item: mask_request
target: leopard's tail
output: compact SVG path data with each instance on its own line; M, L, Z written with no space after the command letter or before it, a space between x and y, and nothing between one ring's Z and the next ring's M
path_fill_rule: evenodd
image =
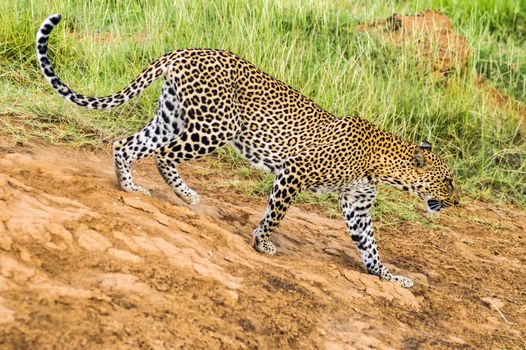
M169 54L161 57L152 63L145 69L124 89L112 95L101 97L90 97L84 96L72 90L60 80L52 68L51 63L48 57L48 41L51 32L61 19L61 14L55 14L50 16L43 22L38 31L36 37L36 49L38 62L43 75L53 88L61 95L68 100L80 106L91 109L102 110L106 110L114 108L123 104L138 95L153 82L165 73L167 64L169 60Z

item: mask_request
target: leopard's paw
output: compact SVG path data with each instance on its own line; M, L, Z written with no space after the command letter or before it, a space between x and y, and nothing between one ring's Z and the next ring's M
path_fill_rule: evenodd
M400 285L405 288L409 288L413 286L414 282L409 278L401 275L394 275L390 273L388 269L384 266L380 266L380 267L379 271L374 271L371 273L376 274L380 277L380 279L388 281L399 284Z
M200 198L198 194L195 191L191 190L191 192L185 199L186 203L190 205L195 205L199 203L200 202Z
M190 188L188 186L184 186L184 188L180 189L182 188L175 189L175 193L186 203L190 205L195 205L199 203L200 202L200 198L198 194Z
M126 191L124 192L137 193L141 193L147 196L151 197L151 194L149 190L141 186L133 184L134 185L123 186L121 185L122 190Z
M410 278L400 275L392 275L391 280L393 282L401 285L402 287L407 288L411 288L414 284L413 280L410 279Z
M254 244L254 248L259 252L272 256L276 254L276 248L273 242L267 239L265 240L258 237L255 237Z

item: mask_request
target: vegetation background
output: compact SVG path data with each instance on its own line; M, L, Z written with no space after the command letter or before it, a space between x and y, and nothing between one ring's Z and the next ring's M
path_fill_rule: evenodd
M52 34L50 46L56 72L75 90L87 95L105 95L121 89L150 62L166 52L187 47L214 47L234 52L297 89L334 114L343 115L357 114L404 138L416 142L427 138L455 169L464 192L473 197L526 205L526 55L526 0L435 0L347 1L339 0L311 1L201 0L184 1L162 0L66 0L32 1L0 1L0 128L9 131L19 142L28 142L34 135L59 144L99 146L140 129L153 116L159 89L158 84L150 88L139 98L111 112L92 112L69 104L53 92L41 76L36 63L34 49L35 32L42 21L51 13L61 13L64 19ZM426 9L439 9L453 21L456 32L467 37L471 53L468 67L452 74L444 81L427 74L430 65L417 58L410 46L399 47L357 30L358 24L388 17L394 13L413 14ZM214 157L251 182L241 190L257 196L265 196L271 178L249 167L227 148ZM508 95L507 103L498 103L479 82L483 81ZM313 199L307 196L300 200L331 203L331 198Z

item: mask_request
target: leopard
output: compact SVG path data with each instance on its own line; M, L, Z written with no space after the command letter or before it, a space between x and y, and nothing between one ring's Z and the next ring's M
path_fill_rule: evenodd
M337 116L330 113L292 87L264 72L246 60L228 51L206 48L179 49L163 55L149 65L123 89L111 95L100 97L85 96L71 89L61 81L54 71L48 53L49 36L61 19L60 13L49 16L41 25L36 34L36 53L41 72L53 89L65 99L79 106L94 110L110 110L134 98L160 77L164 78L155 114L149 123L137 133L113 143L113 160L118 184L122 190L150 195L151 191L133 182L130 164L143 157L153 157L157 168L167 185L187 204L194 205L199 202L199 195L184 182L177 169L179 164L202 157L229 145L255 167L274 174L274 180L263 217L252 234L252 245L258 252L270 255L276 255L276 246L270 238L296 197L303 191L328 192L336 195L349 234L368 273L408 288L415 284L409 277L393 274L382 263L373 230L371 211L374 205L379 185L387 184L420 198L430 213L436 213L442 209L459 204L459 188L452 170L438 154L432 151L431 144L426 141L416 145L378 127L361 116Z

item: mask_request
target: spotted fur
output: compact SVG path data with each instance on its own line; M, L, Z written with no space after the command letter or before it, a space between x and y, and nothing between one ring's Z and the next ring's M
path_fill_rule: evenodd
M113 148L116 173L121 188L125 191L149 194L148 190L134 183L130 171L131 162L143 157L154 155L159 173L176 194L189 204L197 204L199 197L180 177L176 167L183 161L198 158L230 144L252 164L276 175L264 217L253 233L255 249L272 256L277 251L269 237L278 225L296 196L303 190L336 192L350 234L358 249L368 272L409 288L414 283L406 277L392 275L381 263L374 237L370 211L374 203L377 183L387 183L417 195L425 201L430 211L435 212L446 206L458 203L458 192L451 169L432 150L428 142L418 146L406 142L358 117L337 117L325 111L315 103L287 85L263 72L245 60L229 52L210 49L189 49L173 51L161 57L150 65L122 91L108 97L86 97L70 89L54 73L48 55L48 41L51 31L60 22L60 15L52 15L44 21L37 34L37 56L43 75L55 90L66 99L82 107L103 110L114 108L136 96L155 80L162 76L164 80L156 114L151 122L136 134L114 143Z

